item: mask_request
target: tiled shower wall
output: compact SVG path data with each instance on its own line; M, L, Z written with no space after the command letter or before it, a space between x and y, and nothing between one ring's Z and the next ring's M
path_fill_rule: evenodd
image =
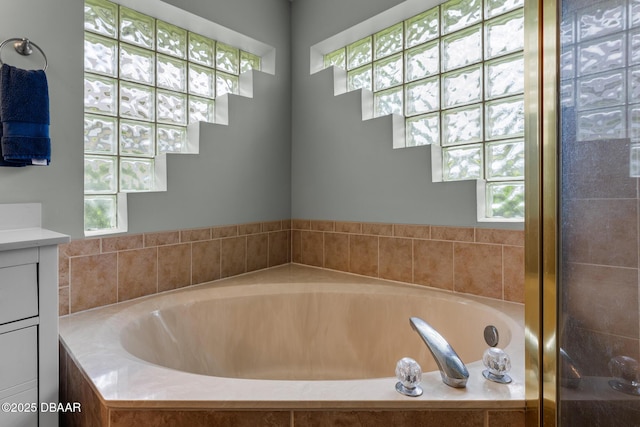
M524 235L523 231L417 225L306 220L288 220L78 240L60 246L59 275L60 315L64 315L169 290L219 279L292 262L368 276L424 285L456 292L473 294L523 303L524 299Z
M640 208L639 181L636 176L630 176L629 168L632 143L627 139L615 139L596 141L577 141L566 136L563 145L564 149L562 200L562 230L563 235L562 314L563 349L569 353L584 375L606 377L610 375L608 363L613 357L624 355L640 361L640 229ZM639 413L636 405L635 419L637 423ZM607 413L600 413L600 417L607 418Z

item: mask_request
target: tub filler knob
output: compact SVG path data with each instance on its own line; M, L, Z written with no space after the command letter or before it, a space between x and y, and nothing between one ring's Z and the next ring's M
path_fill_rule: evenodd
M484 352L483 359L483 363L486 368L482 373L485 378L498 383L507 384L512 381L511 377L506 373L510 371L511 367L510 357L501 349L496 347L490 347Z
M405 357L398 361L395 370L396 376L399 381L397 382L395 387L398 392L406 396L415 397L422 395L423 391L419 385L422 379L422 371L420 366L413 358Z
M487 369L483 371L483 375L485 378L498 383L507 384L512 381L511 377L506 373L511 369L510 357L501 349L497 347L499 340L499 336L497 328L492 325L488 325L484 330L484 337L485 341L490 347L484 352L482 360L484 365Z
M609 385L615 390L631 395L640 396L640 369L638 361L628 356L616 356L609 361L609 369L614 379L609 381Z

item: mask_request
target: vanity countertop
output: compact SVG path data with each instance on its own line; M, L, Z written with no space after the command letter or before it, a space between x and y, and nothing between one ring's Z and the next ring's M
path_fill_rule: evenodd
M69 241L69 236L43 228L37 227L5 230L0 230L0 251L12 250L50 245L56 245L61 243L65 243Z

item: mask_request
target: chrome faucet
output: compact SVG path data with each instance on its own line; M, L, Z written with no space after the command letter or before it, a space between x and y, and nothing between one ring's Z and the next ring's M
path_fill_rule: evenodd
M417 317L411 317L410 320L411 327L418 333L427 346L434 358L440 371L443 382L447 385L457 388L461 388L465 387L469 376L469 373L465 365L451 346L444 338L441 334L436 331L433 327L423 320Z

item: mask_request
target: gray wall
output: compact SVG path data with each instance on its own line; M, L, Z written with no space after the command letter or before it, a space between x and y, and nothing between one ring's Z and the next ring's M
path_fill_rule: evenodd
M313 75L309 75L310 47L322 41L402 2L398 0L332 0L328 1L296 0L292 4L292 62L293 66L292 101L292 213L294 218L301 218L465 226L523 228L521 223L477 223L475 182L431 183L431 155L429 147L416 147L392 150L392 121L389 116L363 122L360 106L360 91L333 96L333 76L331 70L325 70Z
M276 76L256 73L253 100L232 96L229 102L229 125L202 124L200 155L171 155L168 160L168 192L129 195L129 233L290 218L290 123L289 2L285 0L170 0L172 4L275 47L276 51ZM43 207L43 226L78 237L83 238L83 0L24 0L19 2L5 2L0 13L0 40L15 37L28 37L43 48L49 59L48 75L51 116L52 162L50 167L0 168L0 203L41 202ZM17 58L6 46L1 55L5 62L24 67L39 66L41 58L35 54L25 59Z
M230 96L229 126L202 124L200 155L170 155L168 161L168 192L129 195L129 233L278 219L290 217L323 219L464 225L476 225L475 186L471 182L430 184L430 151L425 147L391 150L391 119L387 117L361 122L358 92L333 97L331 70L309 76L309 47L402 1L398 0L258 0L167 0L172 4L275 47L276 51L276 76L256 73L253 100ZM49 59L48 75L51 107L52 164L48 167L0 168L0 203L41 202L43 206L43 226L78 237L83 237L83 165L82 94L83 24L82 0L23 0L4 4L0 16L0 38L28 37L44 49ZM17 58L10 47L3 49L2 59L13 65L27 67L40 65L40 57ZM521 225L505 225L515 229Z
M42 202L43 226L81 238L83 223L83 29L83 0L24 0L20 2L3 2L0 17L0 39L27 37L39 45L46 53L49 63L47 74L49 86L52 148L52 164L47 167L0 168L0 203ZM13 65L32 68L42 66L42 58L36 53L20 62L11 46L6 46L2 51L2 60Z
M141 193L129 196L129 219L136 231L147 231L285 219L290 217L291 156L290 141L291 124L290 99L290 46L289 21L290 5L288 0L168 0L166 2L276 48L275 76L262 73L254 73L253 99L229 95L229 126L203 123L200 129L201 138L199 155L168 155L167 193Z

